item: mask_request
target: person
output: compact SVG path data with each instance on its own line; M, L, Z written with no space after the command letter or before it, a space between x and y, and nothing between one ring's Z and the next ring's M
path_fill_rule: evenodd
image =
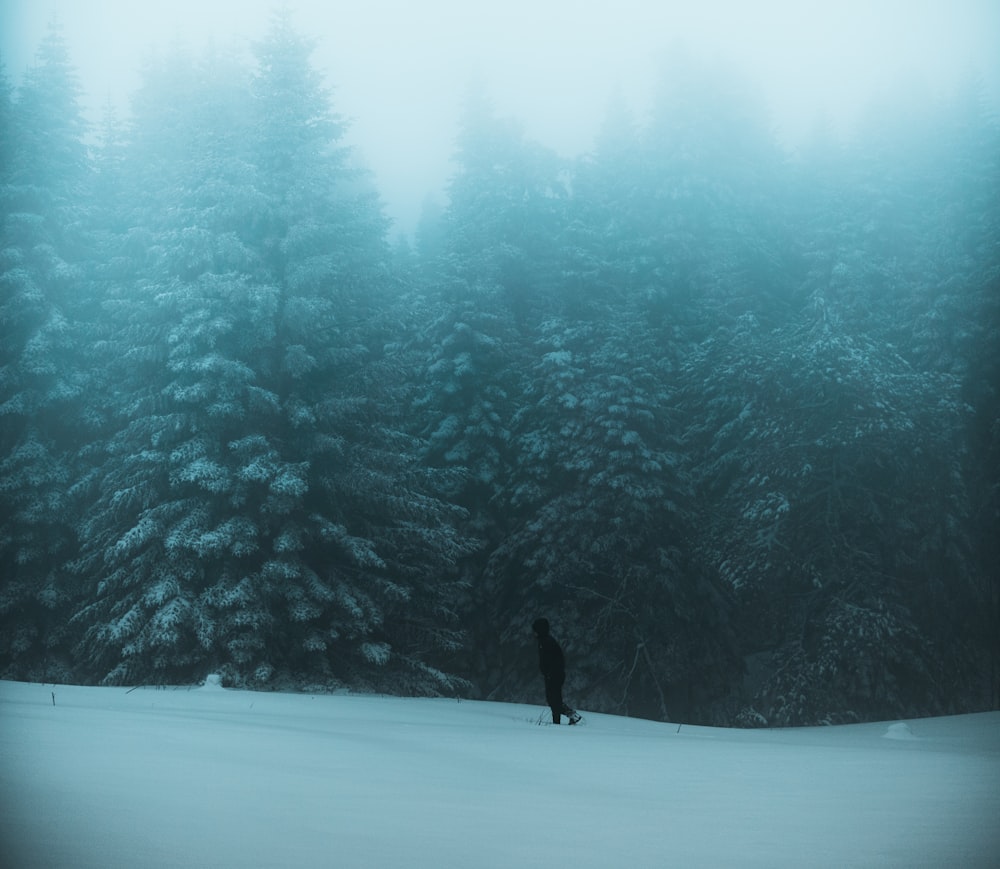
M544 679L546 701L551 708L553 724L560 724L562 715L567 716L569 725L576 725L582 719L579 714L564 703L562 693L563 684L565 680L565 658L560 645L551 634L548 619L539 618L534 621L532 628L537 639L539 658L539 667Z

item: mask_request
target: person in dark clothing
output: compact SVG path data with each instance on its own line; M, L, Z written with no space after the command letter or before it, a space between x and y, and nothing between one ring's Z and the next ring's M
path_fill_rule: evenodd
M558 642L551 636L549 622L544 618L539 618L534 621L532 627L538 643L539 667L544 679L546 701L551 708L553 723L560 724L562 715L567 716L569 725L576 725L582 717L564 703L562 693L563 684L565 680L565 661L563 652Z

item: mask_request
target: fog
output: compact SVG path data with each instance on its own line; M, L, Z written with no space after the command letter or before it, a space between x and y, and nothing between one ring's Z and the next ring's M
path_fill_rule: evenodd
M326 74L337 110L351 120L350 140L374 172L388 212L402 231L413 231L424 196L441 188L447 176L462 93L472 79L484 82L501 112L519 119L529 136L567 156L588 150L612 90L618 87L641 116L664 54L679 48L732 65L762 92L780 140L793 147L821 117L846 135L870 101L902 87L945 91L970 74L979 74L992 101L1000 92L1000 5L990 0L842 0L835 2L706 0L699 3L624 0L572 3L567 0L509 0L501 5L463 0L374 0L336 4L292 0L295 24L316 39L315 65ZM95 116L107 99L126 108L144 56L178 39L199 49L208 43L246 45L262 33L274 4L271 0L174 0L169 4L140 4L127 0L0 0L0 51L8 76L15 82L29 64L50 20L61 21L79 69L88 115Z
M0 6L5 67L0 110L0 679L118 685L190 684L216 672L231 686L537 701L539 686L530 625L544 613L566 649L568 701L583 709L689 724L771 727L908 719L1000 708L1000 490L1000 261L999 12L982 3L710 5L683 14L627 2L602 15L544 2L488 11L439 4L365 3L363 13L326 14L317 2L271 18L268 2L150 6L41 0ZM436 216L419 212L428 194L443 198Z

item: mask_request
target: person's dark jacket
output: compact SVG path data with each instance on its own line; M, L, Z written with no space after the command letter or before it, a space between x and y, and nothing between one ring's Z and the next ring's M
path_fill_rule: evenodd
M539 668L546 680L561 681L565 679L565 661L563 652L559 644L549 633L549 625L547 619L538 619L533 623L533 628L538 640L539 662Z

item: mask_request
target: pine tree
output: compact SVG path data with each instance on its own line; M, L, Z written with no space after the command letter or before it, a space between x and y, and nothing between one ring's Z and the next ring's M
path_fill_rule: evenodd
M87 378L79 363L80 316L86 305L83 264L87 254L82 193L89 172L82 137L84 125L78 103L79 87L62 34L53 26L42 41L34 64L26 73L12 103L6 82L2 87L4 126L0 186L0 321L4 327L0 348L0 478L2 526L0 545L3 578L0 611L4 641L0 649L0 670L17 676L52 674L67 641L60 627L72 596L61 565L71 551L73 517L68 495L73 477L73 455L80 396Z
M512 312L520 329L531 330L539 319L539 308L534 301L548 298L557 279L558 241L567 195L563 164L554 153L525 138L517 122L498 116L489 95L479 87L469 90L463 108L455 160L457 169L448 186L450 204L446 217L447 249L452 258L452 275L466 287L483 287L500 294L502 304Z
M706 343L690 363L691 403L707 409L694 435L710 437L694 476L704 511L699 547L703 561L717 570L736 596L745 619L742 630L747 654L768 650L774 669L752 700L752 708L771 723L794 724L867 719L909 710L948 711L949 700L937 693L947 652L932 642L923 614L941 571L966 570L968 541L953 531L964 524L964 495L957 471L961 463L960 414L954 378L920 374L898 355L865 336L848 334L830 299L818 299L798 325L767 331L751 315Z
M552 609L568 624L563 634L575 662L576 695L601 708L669 720L691 720L705 714L703 696L724 691L733 665L732 638L725 626L726 604L709 575L690 558L691 492L673 391L676 382L670 358L662 355L654 333L637 328L633 307L587 321L567 324L553 321L544 345L540 341L534 377L513 425L518 462L501 497L507 512L514 518L512 531L492 556L489 575L505 608L508 642L520 642L535 613ZM699 699L690 692L695 685L705 690Z
M447 594L455 560L468 546L452 529L458 514L436 495L437 481L416 466L417 448L400 426L399 374L392 338L397 325L388 313L385 224L371 188L340 143L343 127L329 109L329 96L308 61L310 46L280 14L255 50L257 67L249 77L217 56L198 64L170 65L147 81L130 147L138 218L121 240L123 251L138 247L147 257L136 265L142 291L119 301L120 343L149 376L130 380L119 429L109 440L99 503L82 532L88 543L78 567L86 576L104 575L79 622L88 626L82 647L106 681L189 677L220 666L232 680L261 684L277 677L419 691L449 690L452 680L430 663L436 650L458 642Z

